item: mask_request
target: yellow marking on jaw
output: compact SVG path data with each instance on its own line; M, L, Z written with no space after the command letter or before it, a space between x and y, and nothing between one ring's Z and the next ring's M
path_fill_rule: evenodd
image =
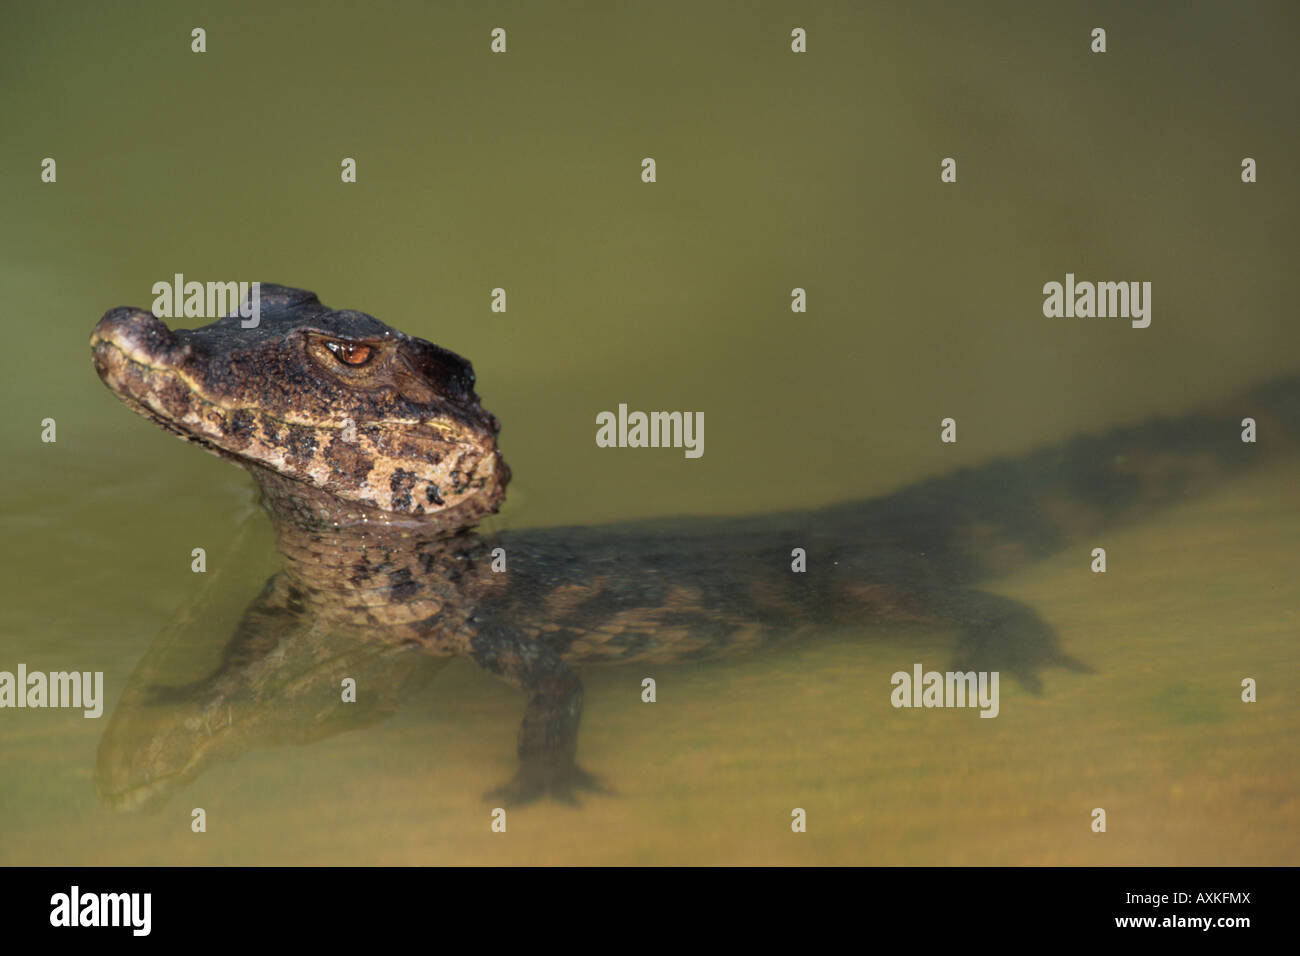
M501 494L494 481L497 462L493 439L455 420L389 419L354 421L347 415L336 421L295 421L254 405L226 405L209 397L193 377L174 367L162 367L138 360L118 345L104 340L121 360L106 362L105 379L123 402L182 438L205 446L210 451L261 465L287 477L305 481L331 494L397 514L429 515L455 508L484 495ZM369 471L355 474L336 473L325 453L350 427L357 433L347 439ZM305 456L294 449L302 447L283 435L267 440L267 432L283 430L309 434L315 446ZM236 415L247 419L248 428L235 432L232 428ZM400 470L405 486L394 488L394 478ZM392 449L419 449L416 454L394 453ZM436 489L438 504L430 500L430 488ZM414 447L399 443L413 440Z

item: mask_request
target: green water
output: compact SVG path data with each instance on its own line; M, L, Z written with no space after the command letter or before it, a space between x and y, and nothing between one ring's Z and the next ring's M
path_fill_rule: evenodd
M1093 674L1047 671L1041 696L1004 681L1000 715L891 709L887 676L916 662L946 668L954 636L945 630L852 630L735 660L658 669L659 703L641 704L639 669L589 670L579 759L619 791L574 809L547 803L511 811L507 835L492 835L483 792L510 774L521 696L463 661L447 665L384 722L305 745L256 748L204 771L156 814L113 813L95 795L99 739L132 670L182 614L197 614L188 669L201 673L273 564L247 476L130 415L96 380L86 345L91 326L108 307L151 304L154 281L256 278L315 289L330 306L359 308L471 358L515 476L499 528L582 524L670 514L756 514L886 494L913 481L1117 424L1184 410L1298 368L1295 321L1297 12L1293 4L802 4L420 4L275 6L33 4L8 13L0 42L0 282L5 312L0 668L103 670L108 704L100 721L62 710L0 710L0 863L742 862L1288 864L1297 863L1297 464L1285 461L1105 537L1112 567L1103 577L1065 553L989 585L1036 608ZM593 416L618 406L704 411L706 454L597 448ZM1043 317L1041 287L1064 276L1153 282L1153 324ZM940 445L936 426L958 416L959 443ZM1088 32L1106 26L1110 52L1090 54ZM1259 703L1239 703L1241 677L1258 679ZM508 29L508 54L487 51L493 26ZM191 548L207 548L210 575L190 572ZM1241 157L1259 161L1259 183L1240 183ZM789 52L792 27L808 29L808 54ZM939 183L939 161L957 158L958 183ZM809 833L790 833L791 808L808 810ZM339 182L341 158L357 158L358 183ZM207 28L208 53L190 53L192 27ZM1092 808L1107 808L1108 833L1089 831ZM207 810L208 833L190 832L191 808ZM793 287L808 290L808 313L790 312ZM496 286L509 291L505 315L488 309ZM656 158L658 182L639 181L643 157ZM45 156L56 158L58 183L39 181ZM44 418L57 421L57 442L40 441Z

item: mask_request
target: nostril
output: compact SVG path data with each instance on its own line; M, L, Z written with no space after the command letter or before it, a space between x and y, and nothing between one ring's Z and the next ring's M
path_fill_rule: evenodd
M150 312L138 308L120 307L106 313L95 326L91 338L91 345L96 348L105 343L113 345L132 357L141 358L157 357L163 352L172 348L176 342L175 334L160 320Z

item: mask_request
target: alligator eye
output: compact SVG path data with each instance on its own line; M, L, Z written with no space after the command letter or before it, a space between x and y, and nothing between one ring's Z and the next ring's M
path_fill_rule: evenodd
M324 343L329 350L343 363L353 366L359 366L364 364L371 358L373 350L370 346L360 343L332 340Z

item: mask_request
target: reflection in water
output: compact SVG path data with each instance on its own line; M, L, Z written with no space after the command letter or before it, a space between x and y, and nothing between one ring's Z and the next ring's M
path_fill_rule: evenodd
M161 638L135 670L101 739L95 783L103 804L117 810L159 809L175 790L197 777L214 763L256 748L309 744L346 731L371 726L393 715L404 692L426 685L446 660L421 659L406 648L367 641L362 635L333 633L308 621L294 621L283 627L248 626L247 619L224 649L221 666L209 676L187 685L171 686L154 682L155 671L171 669ZM356 681L356 702L343 702L345 677Z
M281 576L272 577L229 639L202 626L224 582L222 568L231 567L245 548L252 516L245 518L227 559L211 571L201 592L155 640L130 677L100 741L95 783L102 803L115 810L160 809L174 792L217 762L256 748L309 744L346 731L374 725L393 715L404 693L426 686L447 661L423 657L403 647L367 640L364 634L333 631L311 619L268 616L262 610ZM214 645L220 647L220 664L207 676L184 684L170 682L192 668L194 661L211 658ZM355 680L354 702L343 701L344 678Z

